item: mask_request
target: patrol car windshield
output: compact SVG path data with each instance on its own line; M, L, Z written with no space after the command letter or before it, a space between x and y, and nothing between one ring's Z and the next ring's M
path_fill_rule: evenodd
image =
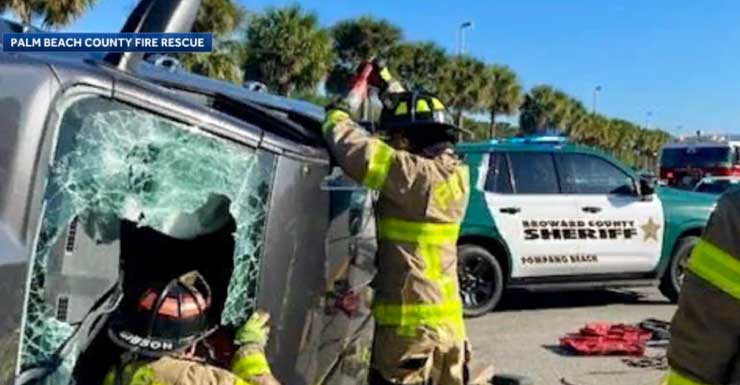
M665 168L678 168L693 167L697 168L710 167L729 167L732 161L731 150L729 147L688 147L684 148L667 148L663 150L661 157L661 166Z

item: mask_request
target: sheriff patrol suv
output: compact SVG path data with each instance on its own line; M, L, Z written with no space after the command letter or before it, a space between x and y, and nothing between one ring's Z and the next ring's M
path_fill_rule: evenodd
M676 301L686 261L715 204L714 196L661 187L656 190L650 182L640 178L627 167L596 149L568 143L564 137L543 136L496 141L460 144L458 152L465 157L471 172L471 197L459 240L459 271L461 291L467 317L487 313L497 305L505 289L553 289L631 286L658 284L662 293L672 301Z

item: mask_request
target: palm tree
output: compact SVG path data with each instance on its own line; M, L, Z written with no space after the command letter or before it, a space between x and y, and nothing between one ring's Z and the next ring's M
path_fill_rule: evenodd
M441 97L455 111L457 124L462 128L464 123L463 116L463 112L479 111L485 108L485 91L484 82L486 67L484 63L474 58L466 56L456 56L445 64L441 72L438 81L438 90Z
M246 16L246 10L240 5L231 0L202 0L196 18L193 28L193 32L212 32L216 38L226 37L239 28L243 22Z
M238 84L242 84L243 80L243 73L241 68L244 64L246 54L242 45L234 41L225 41L223 42L218 42L215 48L212 52L204 53L190 53L181 55L180 59L183 66L192 72L216 79L220 79Z
M192 72L213 78L229 81L240 85L243 80L242 68L246 60L246 51L244 45L235 40L231 40L236 31L240 29L246 16L246 9L230 0L202 0L193 28L193 32L213 32L215 39L213 52L204 53L188 53L178 55L184 67Z
M53 28L68 25L80 16L97 2L97 0L0 0L0 13L9 11L15 14L25 26L30 26L35 19L42 19L42 24L46 27Z
M507 66L497 65L492 65L487 68L484 89L486 101L486 108L490 115L490 127L489 125L490 138L496 137L496 116L500 114L512 115L516 112L521 102L521 86L517 78L516 73Z
M331 39L328 31L319 27L317 16L313 13L307 13L298 6L291 6L282 8L270 8L264 14L255 16L248 27L246 47L247 57L245 65L247 79L261 81L280 94L289 96L293 91L312 90L326 74L332 61Z
M531 89L524 97L520 110L520 127L523 132L529 134L545 130L565 130L565 125L569 116L571 99L563 92L546 85L539 85Z
M404 84L409 90L424 90L430 92L437 92L438 85L437 81L448 60L448 58L443 48L432 42L416 42L412 43L403 43L399 44L393 48L388 56L389 65L392 71Z
M389 53L400 41L402 37L402 32L400 28L384 19L378 19L368 16L363 16L358 18L340 21L331 28L331 33L333 41L335 56L331 71L326 83L326 89L335 94L343 94L346 90L348 84L358 65L363 61L373 58L389 58Z

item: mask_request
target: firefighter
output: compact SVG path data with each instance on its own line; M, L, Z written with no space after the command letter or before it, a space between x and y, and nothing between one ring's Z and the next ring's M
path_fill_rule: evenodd
M133 311L123 310L114 315L108 330L108 335L113 342L126 350L119 362L106 374L103 385L280 385L272 376L264 353L264 349L269 331L268 325L269 315L260 311L255 312L245 324L236 333L235 344L240 346L233 359L230 371L207 364L195 354L197 345L215 329L208 329L207 313L211 301L210 288L198 272L190 272L170 282L162 288L153 288L146 290Z
M469 190L468 169L454 153L453 148L459 129L451 123L451 117L440 100L434 95L418 92L406 92L382 65L365 63L361 67L348 95L340 102L328 108L323 127L323 134L336 161L349 177L369 188L381 192L377 203L378 225L378 272L375 283L376 292L373 310L376 326L372 355L370 384L426 384L463 385L467 352L461 300L458 291L456 241L467 203ZM378 87L384 105L379 126L389 137L388 143L365 133L350 117L367 97L369 86Z
M693 249L682 286L678 309L671 323L671 339L668 355L670 370L665 382L670 385L709 385L740 384L740 238L737 233L740 228L740 190L735 190L722 195L701 238Z

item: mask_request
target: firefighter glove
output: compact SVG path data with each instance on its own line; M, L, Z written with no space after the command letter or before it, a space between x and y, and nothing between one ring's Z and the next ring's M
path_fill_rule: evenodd
M261 310L256 310L251 316L245 324L237 330L235 341L236 345L244 345L253 344L262 348L266 345L269 333L269 314Z

